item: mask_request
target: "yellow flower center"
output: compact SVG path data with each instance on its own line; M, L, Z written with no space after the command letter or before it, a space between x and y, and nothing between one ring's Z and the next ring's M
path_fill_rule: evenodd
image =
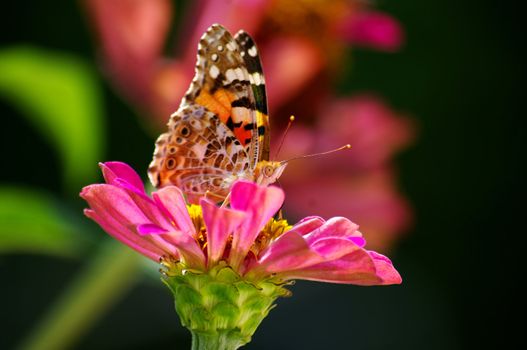
M260 232L251 247L250 251L256 256L266 247L268 246L270 242L277 238L292 227L288 222L279 215L279 218L271 218ZM192 204L187 206L190 217L197 233L197 239L203 251L206 251L207 243L207 230L203 218L201 206ZM232 240L232 235L228 241L226 250L229 251Z

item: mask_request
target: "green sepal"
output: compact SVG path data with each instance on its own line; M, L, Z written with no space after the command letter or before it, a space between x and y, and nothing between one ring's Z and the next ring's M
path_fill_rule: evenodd
M225 350L236 349L250 341L253 334L259 325L274 306L274 301L281 296L289 296L290 292L284 287L285 283L271 279L256 281L246 280L225 263L221 263L206 272L189 271L180 263L175 263L168 270L163 280L172 292L175 299L175 307L183 325L191 331L193 336L193 349L214 349Z

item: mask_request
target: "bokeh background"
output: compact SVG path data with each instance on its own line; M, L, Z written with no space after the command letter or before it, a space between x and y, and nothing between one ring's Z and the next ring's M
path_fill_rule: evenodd
M322 0L314 17L305 16L304 27L297 11L285 17L293 29L281 22L279 9L267 10L265 15L224 18L230 25L241 24L255 35L261 48L268 79L272 122L279 136L289 114L296 113L298 121L284 145L284 155L315 151L330 147L334 129L337 138L358 146L349 153L289 166L282 183L291 220L310 214L347 215L359 224L371 245L390 256L405 281L399 286L362 288L353 286L300 282L292 287L293 297L280 300L246 349L462 349L486 346L505 347L522 338L522 324L511 321L521 316L520 287L524 273L521 268L525 161L524 97L525 60L521 14L505 2L477 1L352 1L354 18L343 18L342 36L325 33L323 42L312 39L341 11L320 11L336 3ZM213 17L228 14L240 1L206 2L177 1L159 12L150 4L148 22L132 11L100 8L105 1L6 1L0 15L0 98L2 166L0 188L0 348L53 349L111 349L190 348L190 338L173 309L171 295L158 280L157 268L112 241L95 225L81 215L84 204L77 194L82 186L101 181L96 162L115 159L126 162L146 176L155 138L163 129L163 116L179 99L193 73L194 37ZM362 31L357 14L382 13L370 23L391 40L385 41ZM282 40L307 29L308 46ZM143 37L121 29L125 25L142 29ZM296 63L306 69L293 77L287 76ZM166 29L167 38L158 36Z

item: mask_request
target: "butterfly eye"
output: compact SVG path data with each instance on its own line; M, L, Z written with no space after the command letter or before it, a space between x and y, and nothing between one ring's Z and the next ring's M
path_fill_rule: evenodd
M273 173L274 172L272 167L268 166L267 166L265 167L264 168L264 175L267 177L271 177Z

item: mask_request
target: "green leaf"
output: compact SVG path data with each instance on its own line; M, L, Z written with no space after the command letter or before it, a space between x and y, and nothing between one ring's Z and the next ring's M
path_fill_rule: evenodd
M67 214L66 210L60 207L58 202L48 194L27 189L4 186L0 188L0 253L11 252L38 253L70 257L77 256L88 247L88 234L82 225L75 224Z
M94 70L77 56L25 46L0 50L0 95L15 105L47 139L56 149L63 163L64 178L68 189L76 191L83 185L94 179L98 170L96 163L101 160L101 154L103 150L104 130L100 88Z

